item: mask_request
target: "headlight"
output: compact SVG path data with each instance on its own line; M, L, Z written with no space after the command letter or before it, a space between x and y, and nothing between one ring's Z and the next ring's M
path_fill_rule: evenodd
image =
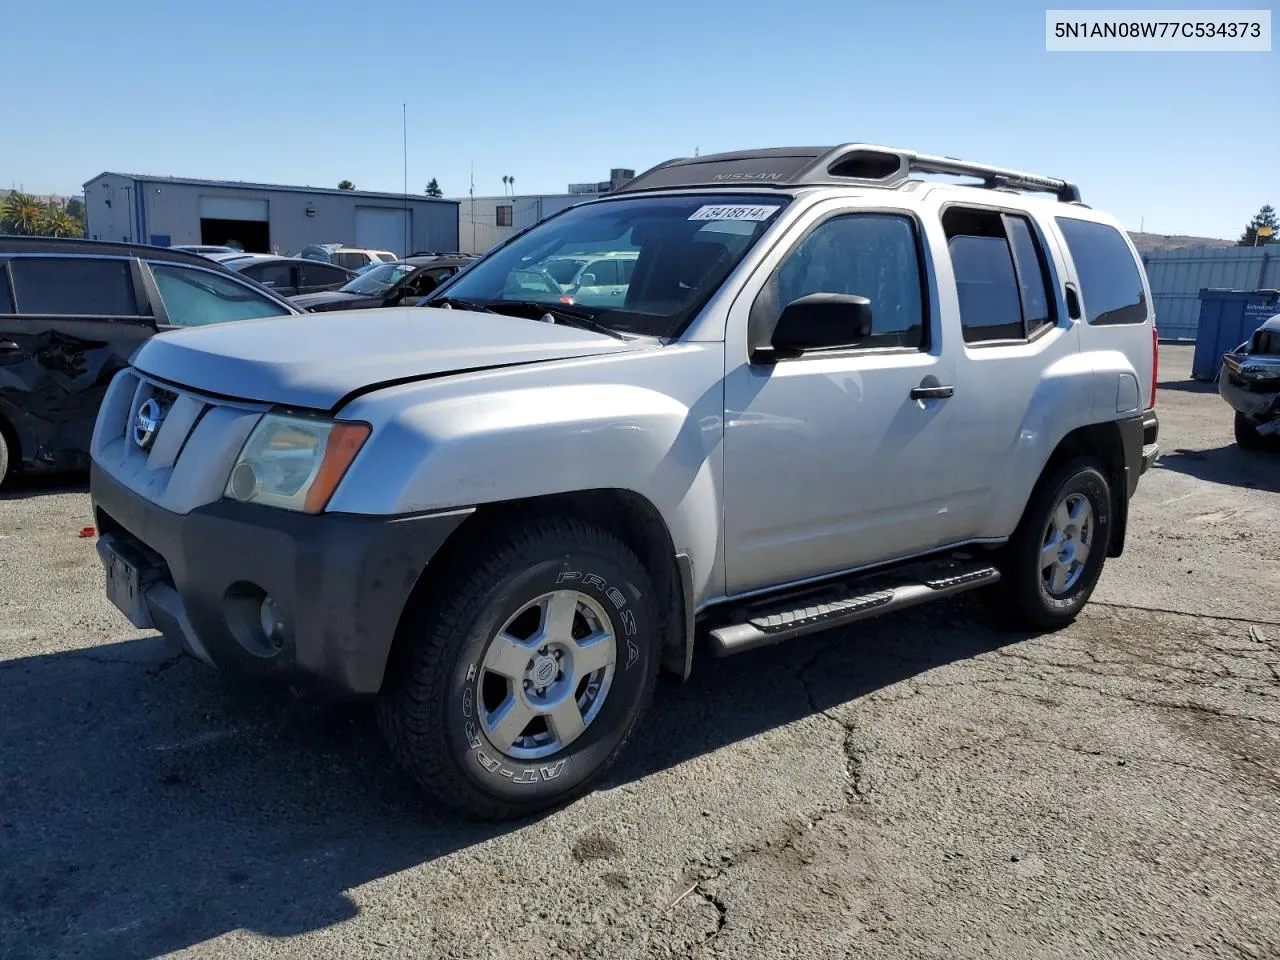
M231 471L224 495L242 502L260 504L309 513L321 512L370 433L370 425L273 414L263 416L248 438Z

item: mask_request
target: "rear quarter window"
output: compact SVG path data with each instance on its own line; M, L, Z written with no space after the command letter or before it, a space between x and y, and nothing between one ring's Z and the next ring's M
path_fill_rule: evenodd
M1141 273L1128 245L1117 230L1105 224L1058 216L1056 222L1063 235L1076 270L1086 319L1090 325L1139 324L1146 322L1148 310Z
M0 314L12 314L14 311L12 297L9 286L8 273L4 263L0 261Z

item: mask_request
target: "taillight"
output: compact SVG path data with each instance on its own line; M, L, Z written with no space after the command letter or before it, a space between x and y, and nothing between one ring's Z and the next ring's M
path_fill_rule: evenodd
M1152 334L1152 359L1151 388L1148 409L1154 409L1156 403L1157 385L1159 368L1158 337L1158 331L1153 323Z

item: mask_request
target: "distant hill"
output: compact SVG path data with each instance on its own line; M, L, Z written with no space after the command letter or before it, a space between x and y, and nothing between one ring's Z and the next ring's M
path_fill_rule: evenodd
M1159 252L1178 249L1200 247L1224 248L1236 246L1234 241L1221 239L1180 235L1164 235L1131 231L1129 235L1140 253Z

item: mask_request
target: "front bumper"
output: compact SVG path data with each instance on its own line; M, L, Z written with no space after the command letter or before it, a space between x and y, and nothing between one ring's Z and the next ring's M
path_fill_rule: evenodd
M103 548L115 546L141 560L141 605L153 626L192 654L220 668L282 677L337 695L368 695L378 691L401 612L427 563L471 511L388 517L324 514L314 516L223 500L180 514L167 511L120 484L95 464L91 469L91 498ZM252 616L246 616L247 597L271 596L283 625L277 646L254 643Z

